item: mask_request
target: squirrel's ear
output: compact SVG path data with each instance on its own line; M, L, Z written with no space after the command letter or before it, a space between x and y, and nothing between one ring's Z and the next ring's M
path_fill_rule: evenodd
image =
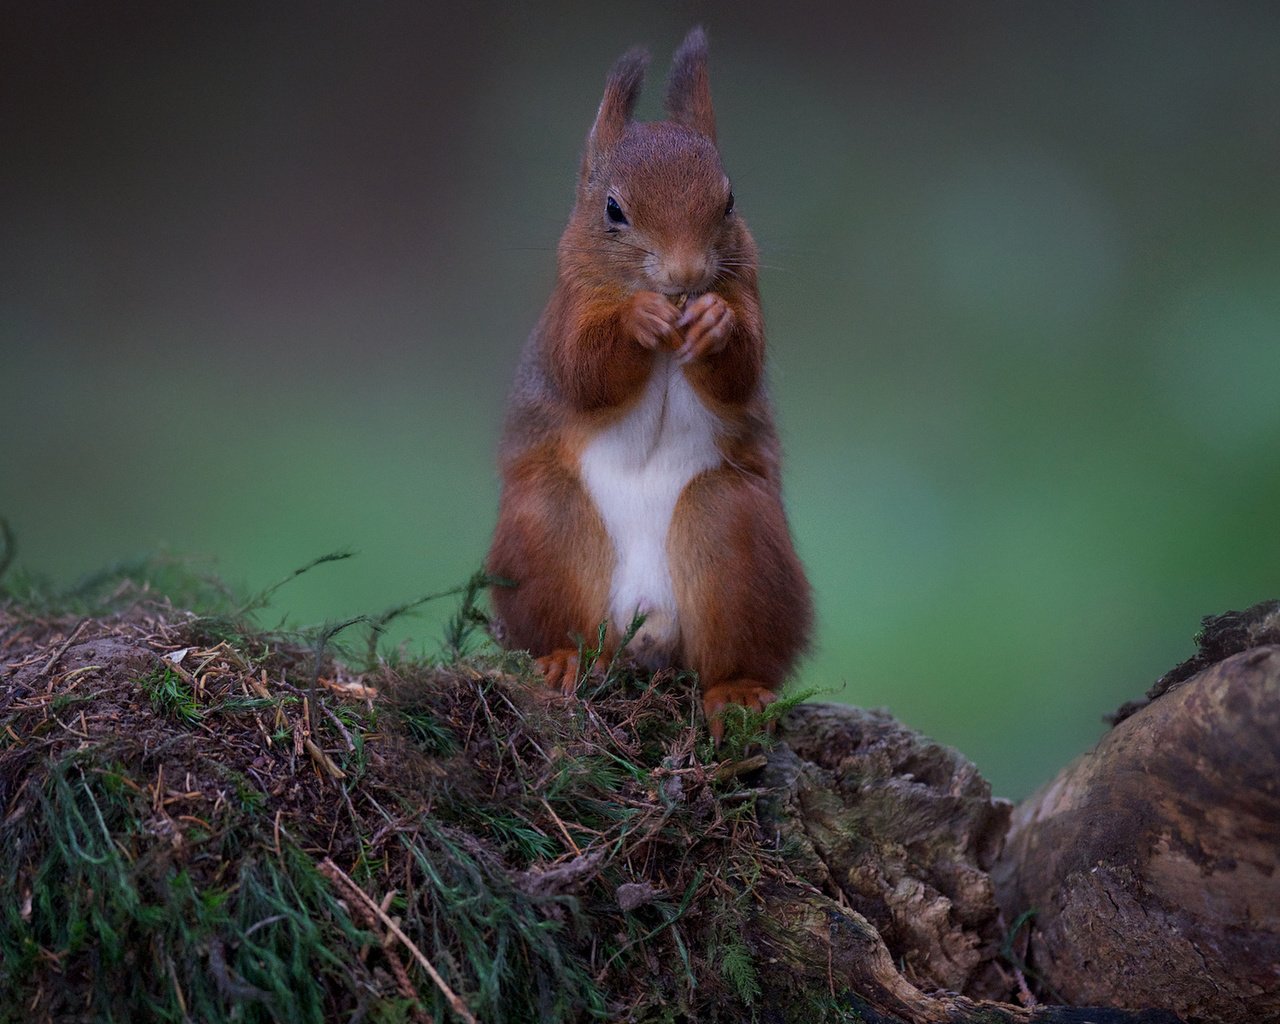
M638 47L630 50L617 60L610 72L601 104L589 136L586 157L586 164L611 149L621 137L630 120L639 95L649 58L648 52Z
M716 138L715 117L711 98L707 63L708 47L705 31L699 26L691 30L675 54L668 82L666 107L673 120L705 135L714 142Z

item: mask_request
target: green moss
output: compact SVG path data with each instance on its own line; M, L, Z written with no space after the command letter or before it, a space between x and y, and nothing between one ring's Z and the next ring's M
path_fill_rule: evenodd
M88 1012L93 1019L107 1021L166 1020L323 1021L331 977L343 975L366 935L354 926L306 855L287 843L276 857L251 847L222 874L193 870L154 845L156 824L144 789L119 771L95 771L91 759L77 753L53 764L26 827L7 830L4 865L9 891L24 894L0 910L0 986L11 998L9 1019L17 1020L33 995L50 1016ZM182 835L191 864L223 863L228 853L218 832L193 828ZM51 987L44 975L52 959L64 983Z
M173 716L187 724L194 725L201 721L203 713L195 698L191 686L172 668L166 665L156 669L139 681L156 709Z

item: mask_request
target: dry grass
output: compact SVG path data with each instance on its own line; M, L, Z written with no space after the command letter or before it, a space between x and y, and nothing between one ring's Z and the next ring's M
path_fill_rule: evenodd
M265 632L222 594L207 615L177 610L129 571L95 581L72 616L29 593L0 604L0 880L11 895L0 910L0 1020L391 1021L751 1020L760 1014L761 891L788 871L759 835L752 791L738 759L746 732L719 757L705 745L689 681L673 674L642 680L617 666L579 702L546 695L530 684L521 659L466 651L480 619L470 587L439 662L334 657L334 626L294 636ZM792 1001L804 1019L843 1019L827 994Z

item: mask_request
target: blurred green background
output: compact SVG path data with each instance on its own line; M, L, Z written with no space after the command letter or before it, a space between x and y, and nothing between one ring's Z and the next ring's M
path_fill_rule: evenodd
M316 571L280 593L275 607L300 622L370 611L463 581L483 559L498 495L493 449L516 354L551 288L555 242L570 206L577 158L611 60L638 41L656 52L641 116L655 117L668 55L693 22L708 26L723 154L764 255L763 285L793 527L818 595L821 630L801 680L858 705L879 705L973 757L1003 795L1021 797L1101 734L1100 716L1188 654L1199 617L1280 594L1280 6L1273 4L664 4L622 4L7 4L1 17L0 510L17 530L21 564L64 581L122 557L157 550L213 555L225 577L256 589L332 548L357 548L360 558ZM397 633L413 649L434 644L447 601Z

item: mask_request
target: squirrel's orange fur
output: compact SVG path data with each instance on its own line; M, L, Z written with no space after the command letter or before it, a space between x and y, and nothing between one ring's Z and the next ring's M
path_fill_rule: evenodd
M698 671L712 733L721 735L720 715L730 702L757 709L770 702L807 642L811 621L810 591L792 544L781 500L779 447L764 383L764 331L757 285L757 253L719 160L707 72L705 35L695 28L677 52L668 85L666 122L638 123L631 119L648 55L632 50L614 65L583 156L575 206L559 245L556 288L524 351L509 407L501 450L503 489L487 570L516 584L491 591L501 637L509 647L530 649L550 683L571 691L577 674L577 641L592 640L606 618L608 655L637 611L650 616L629 652L649 666L674 665Z

